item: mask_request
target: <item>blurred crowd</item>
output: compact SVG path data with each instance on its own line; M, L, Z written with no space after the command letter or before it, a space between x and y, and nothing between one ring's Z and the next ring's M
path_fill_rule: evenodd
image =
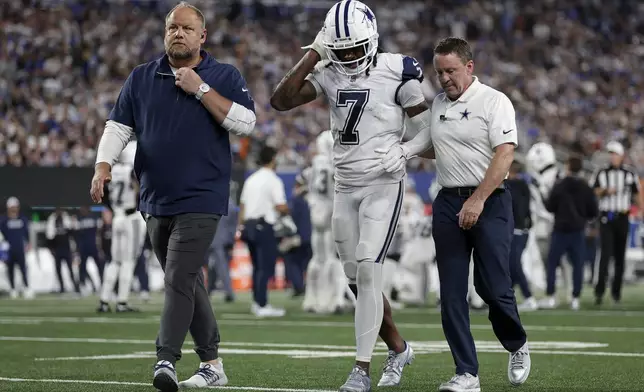
M644 168L644 99L644 75L639 71L644 59L644 1L630 0L607 2L598 0L484 1L453 0L449 4L436 0L398 2L391 0L366 0L376 13L383 50L414 55L425 67L424 93L430 102L439 90L432 67L432 50L438 39L448 36L466 37L474 46L476 73L482 81L504 91L515 104L523 151L536 140L548 140L560 150L590 157L610 140L621 140L630 150L630 161ZM163 17L177 1L157 0L7 0L0 2L0 165L92 166L96 147L106 118L128 73L137 65L163 55ZM334 1L299 1L271 0L221 1L189 1L203 9L209 31L206 49L222 62L232 63L243 72L256 103L257 131L252 141L234 140L235 151L243 157L260 142L280 146L279 165L284 168L305 165L313 137L329 126L328 110L319 101L284 114L270 109L269 94L289 68L304 54L300 47L309 43L323 24L325 14Z

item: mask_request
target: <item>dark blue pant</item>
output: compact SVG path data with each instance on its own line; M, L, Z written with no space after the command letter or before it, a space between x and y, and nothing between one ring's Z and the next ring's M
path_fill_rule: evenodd
M146 262L145 252L141 252L137 260L137 263L135 267L134 274L137 278L139 282L140 286L140 292L149 292L149 279Z
M529 298L533 296L523 270L521 261L522 255L526 246L528 238L528 233L524 234L514 234L512 240L510 256L510 273L513 287L515 285L519 285L521 291L524 298Z
M513 218L511 197L509 192L495 193L488 198L476 225L469 230L464 230L459 227L457 216L467 198L442 189L433 204L433 235L436 246L436 257L440 281L441 311L443 330L452 353L456 367L456 374L470 373L477 376L479 367L473 338L470 329L469 309L467 299L470 256L473 250L474 266L474 284L477 292L489 307L489 318L495 335L506 350L513 352L519 349L525 344L527 337L520 320L509 271L509 259L513 228Z
M291 283L296 293L300 293L304 292L304 274L307 268L309 262L312 256L312 249L310 243L305 243L300 246L293 249L285 254L284 255L286 277Z
M99 287L97 283L92 281L87 271L87 263L89 256L93 259L96 264L99 271L99 276L102 276L102 271L103 269L102 262L98 255L98 247L92 248L80 248L79 251L80 258L79 273L79 282L81 286L84 286L86 280L89 279L95 291L97 291Z
M268 283L270 279L274 274L276 262L278 255L277 241L275 237L272 225L268 224L262 220L248 220L244 226L244 233L242 233L242 239L247 243L251 257L253 268L252 279L253 297L256 304L263 308L268 302Z
M53 251L57 276L59 281L59 286L61 294L66 291L64 285L62 274L62 264L64 260L69 270L71 279L73 283L75 292L80 294L80 288L78 280L74 273L73 265L73 261L70 248L68 247L56 247Z
M598 240L596 236L586 236L585 261L585 265L589 265L591 274L590 278L590 282L594 282L596 259L597 256Z
M6 263L7 269L7 273L11 290L15 289L14 273L16 265L19 268L23 277L23 283L25 287L29 287L28 282L26 263L25 256L24 252L18 251L13 252L10 250Z
M577 298L580 296L583 282L583 264L585 248L585 234L583 230L571 232L564 232L555 230L552 234L547 262L547 285L546 294L550 296L555 294L556 273L557 268L560 264L562 255L567 254L573 269L573 298Z

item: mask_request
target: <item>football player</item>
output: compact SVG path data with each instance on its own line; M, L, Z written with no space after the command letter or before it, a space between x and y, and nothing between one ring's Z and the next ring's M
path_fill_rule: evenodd
M565 175L558 165L554 149L550 144L543 142L538 142L531 147L526 155L526 168L532 180L529 184L531 195L531 206L534 224L531 235L535 240L529 240L524 253L534 261L525 269L527 276L535 287L543 287L545 280L545 263L547 259L554 222L554 217L545 207L544 201L549 197L552 188L557 180ZM570 265L567 261L560 264L561 281L565 287L571 287L571 279L572 273ZM546 298L538 303L538 307L547 309L556 307L555 301L551 298ZM531 303L527 306L535 308ZM570 293L571 289L564 291ZM535 241L537 246L535 250Z
M378 47L378 34L376 17L370 8L360 1L344 0L335 4L327 13L323 27L301 60L280 82L271 98L272 107L280 111L290 110L323 96L330 107L330 120L334 141L333 154L335 189L332 223L332 232L345 273L357 297L355 315L356 362L346 382L339 390L347 392L371 391L370 364L376 341L379 335L390 349L378 387L399 385L404 366L412 362L414 352L398 333L391 317L391 309L382 292L382 264L394 234L401 208L404 191L405 164L386 172L380 165L383 156L405 155L400 143L405 129L421 130L430 127L429 110L419 84L423 81L422 67L416 59L404 55L382 52Z
M132 312L138 310L127 305L136 262L143 249L145 238L145 221L137 210L138 194L138 182L135 177L133 168L136 143L131 141L121 154L119 161L112 168L112 179L106 186L106 193L107 207L112 210L111 229L111 260L104 272L104 281L101 290L100 302L97 312L111 312L109 304L115 285L118 279L118 290L116 312Z
M316 154L313 158L307 174L307 180L309 193L308 200L310 205L312 229L311 243L313 256L307 268L305 297L303 303L303 309L310 312L323 313L329 313L341 311L345 306L344 294L347 283L341 263L336 257L336 250L331 230L334 187L332 154L334 141L331 131L327 130L321 133L316 140Z

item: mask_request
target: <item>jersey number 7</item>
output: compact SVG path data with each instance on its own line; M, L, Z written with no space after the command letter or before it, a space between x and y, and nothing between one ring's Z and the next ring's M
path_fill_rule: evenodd
M339 133L339 142L343 145L359 145L359 134L357 127L359 123L365 107L369 99L370 90L338 90L337 93L336 107L349 107L349 112L345 121L343 128Z

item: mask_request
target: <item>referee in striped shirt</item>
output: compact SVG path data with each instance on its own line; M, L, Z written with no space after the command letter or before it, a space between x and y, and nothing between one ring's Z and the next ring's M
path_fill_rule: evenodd
M612 141L607 144L606 150L611 154L609 166L596 172L591 181L591 185L599 199L600 217L600 232L601 254L597 284L595 288L596 305L601 305L606 285L609 261L613 258L615 262L613 280L611 290L613 300L618 304L621 299L621 293L625 262L625 255L629 229L629 213L633 200L633 196L637 194L640 212L644 206L643 196L640 190L639 178L635 171L623 165L624 155L624 147L618 142Z

